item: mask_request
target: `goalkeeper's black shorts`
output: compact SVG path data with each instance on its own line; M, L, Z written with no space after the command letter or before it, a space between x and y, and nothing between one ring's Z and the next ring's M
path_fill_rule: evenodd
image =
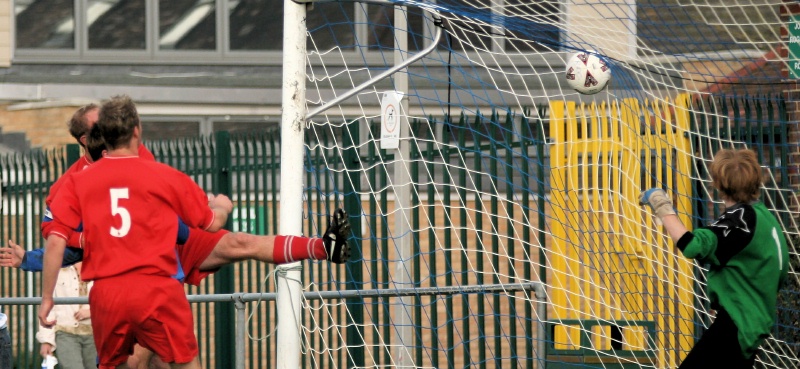
M753 369L756 354L749 358L744 357L738 339L738 329L731 318L728 313L723 310L719 310L713 323L697 343L692 349L678 369L709 368Z

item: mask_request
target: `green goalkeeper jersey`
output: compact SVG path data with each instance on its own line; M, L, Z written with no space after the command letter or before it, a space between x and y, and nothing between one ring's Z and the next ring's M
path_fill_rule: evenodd
M778 221L760 201L750 204L737 204L729 208L714 222L708 226L687 233L678 241L677 246L685 256L709 265L707 276L708 295L714 309L723 309L728 312L738 329L738 339L743 355L747 358L752 356L773 328L776 318L776 303L778 290L788 275L789 257L787 244Z

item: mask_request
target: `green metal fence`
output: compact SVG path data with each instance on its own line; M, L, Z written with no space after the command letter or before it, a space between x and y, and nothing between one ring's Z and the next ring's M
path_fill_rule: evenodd
M275 234L277 230L277 180L280 166L279 155L279 132L271 131L257 134L246 134L233 137L227 132L218 132L211 137L149 142L148 146L153 152L157 159L188 174L203 188L212 193L229 195L234 202L235 208L226 229L261 234ZM234 368L234 302L193 304L198 338L203 366L207 368ZM201 286L186 288L190 294L217 294L239 292L275 292L272 285L261 283L271 271L271 267L253 261L227 266L204 280ZM274 359L274 340L253 341L246 339L247 367L252 368L268 367ZM265 337L274 328L275 312L273 304L260 304L248 322L248 329L254 337Z
M437 144L419 121L411 124L417 138L413 144L410 168L414 185L411 229L419 229L420 222L438 226L413 232L413 288L517 282L514 278L490 272L493 266L517 270L520 279L546 281L545 249L536 245L545 245L547 176L546 118L544 106L532 114L495 113L432 122L443 129ZM369 139L359 127L365 122L356 121L306 130L305 182L304 234L312 236L321 234L333 209L342 206L353 216L352 220L357 262L337 267L323 262L304 262L303 282L319 291L390 289L394 238L392 208L391 191L375 191L390 185L393 154L374 145L352 145ZM415 345L412 349L416 364L440 367L476 365L480 367L539 367L536 345L538 315L532 304L520 303L523 292L513 292L507 295L484 293L470 295L414 296L412 302ZM233 135L221 131L209 137L146 142L158 160L187 173L206 191L230 195L236 207L227 228L261 234L277 234L278 227L280 160L280 131ZM332 330L307 335L308 347L350 347L329 353L309 352L303 367L359 366L391 362L389 347L394 345L390 298L347 298L344 303L317 310L325 301L309 300L301 322L306 326L348 325L340 331ZM701 139L705 135L745 141L759 153L781 188L788 188L788 153L798 145L788 141L790 127L782 99L752 99L696 101L696 106L706 106L707 114L692 115L694 131L700 133L694 147L704 157L728 141ZM44 246L38 232L44 198L50 185L79 154L77 144L65 148L0 157L3 182L3 215L0 233L2 240L13 239L31 249ZM234 368L234 302L192 304L204 368ZM196 287L186 287L189 294L216 294L238 292L276 292L269 279L274 267L254 262L243 262L223 268ZM246 327L251 337L245 339L246 368L274 367L276 312L273 303L249 303ZM36 368L40 361L35 340L36 306L2 306L9 316L17 368ZM0 296L40 296L40 275L2 268L0 272ZM474 262L463 253L432 248L438 242L449 244L470 238L480 238L481 251L495 258ZM717 210L699 192L695 197L708 212L697 214L698 223L716 215ZM432 163L456 163L455 170L439 173ZM507 260L500 260L501 236L512 251ZM525 219L525 231L513 233L512 218ZM470 201L468 191L487 194L489 201ZM505 317L493 313L492 306L509 306ZM789 319L797 315L798 308L788 307L781 311ZM370 124L366 134L379 137L378 125ZM502 318L522 322L507 328ZM798 328L782 327L792 335Z
M39 232L45 198L51 185L71 163L79 157L78 145L73 145L65 148L21 154L8 155L0 157L0 164L3 190L2 207L3 220L0 224L0 238L4 243L10 239L31 249L45 246ZM40 365L42 360L38 356L38 345L35 341L37 306L2 306L2 311L9 316L8 326L11 333L17 368L32 368ZM18 269L0 268L0 296L9 297L25 297L40 296L40 274L26 273Z

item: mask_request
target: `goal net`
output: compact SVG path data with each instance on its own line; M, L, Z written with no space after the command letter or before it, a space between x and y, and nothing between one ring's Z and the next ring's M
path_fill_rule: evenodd
M358 260L341 267L312 262L303 268L302 361L312 367L387 367L664 368L677 367L714 318L705 286L707 267L683 257L637 198L642 189L661 187L668 191L683 222L692 228L709 224L723 209L706 173L712 156L720 148L752 148L767 174L761 198L780 220L790 244L790 281L780 292L776 325L757 360L762 367L783 368L800 366L797 201L798 126L795 106L800 7L777 0L587 0L583 1L477 0L318 2L307 5L306 97L305 212L314 224L311 234L324 230L327 214L340 205L350 212ZM603 60L612 73L608 86L596 95L581 94L568 86L564 66L573 53L587 51Z

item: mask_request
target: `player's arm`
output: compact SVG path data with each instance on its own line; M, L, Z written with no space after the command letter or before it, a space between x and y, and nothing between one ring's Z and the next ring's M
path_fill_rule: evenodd
M211 224L207 229L208 231L213 232L223 229L227 221L229 215L232 211L233 207L232 201L225 195L211 195L209 198L209 206L214 214L214 219Z
M209 196L187 175L170 167L161 178L166 182L164 186L171 189L170 205L180 218L191 228L197 228L213 232L222 229L227 222L228 215L232 211L233 205L230 199L224 195Z
M176 244L180 245L184 245L187 241L189 236L189 229L187 225L183 221L179 216L178 218L178 232L177 237Z
M40 227L41 233L43 238L47 238L51 231L55 227L54 225L52 213L49 206L47 206ZM75 230L69 232L67 241L67 245L71 247L82 248L82 232L83 228L81 223Z
M667 233L673 241L673 243L677 245L682 236L690 232L677 215L673 214L669 215L665 215L661 220L665 229Z
M13 243L13 241L9 240L9 249L0 249L0 266L13 267L17 267L30 272L37 272L42 270L44 249L39 249L25 252L23 248ZM82 260L83 255L82 246L82 225L80 225L76 231L69 230L67 236L67 248L65 252L65 256L62 267L72 265ZM42 234L45 239L55 227L49 205L45 210L45 214L41 223L41 228Z
M54 326L56 321L51 319L49 315L54 305L53 296L66 245L66 238L53 232L47 239L45 250L43 267L42 300L38 315L40 324L46 328L50 328Z
M46 236L46 241L43 265L42 290L42 301L38 316L41 325L48 328L54 326L56 322L49 319L48 315L53 307L53 295L67 244L68 235L81 224L80 205L76 195L74 182L72 176L68 176L61 190L57 194L52 204L53 218L53 226Z
M689 231L677 215L674 208L671 200L664 190L657 188L652 188L645 191L640 195L639 200L640 205L649 205L657 218L659 218L668 234L675 244Z
M4 248L0 248L0 266L5 267L10 267L19 268L28 272L41 272L43 267L44 253L45 249L43 248L25 251L23 247L9 240L9 246ZM69 266L81 261L83 257L83 250L69 245L65 249L64 257L62 263L62 267Z
M43 267L45 248L36 249L27 251L22 247L9 240L9 247L4 248L0 248L0 266L19 268L25 271L32 272L41 272ZM62 267L73 265L83 260L83 249L78 247L73 247L69 240L68 244L64 251L64 255L62 263ZM188 239L189 235L189 227L178 217L178 232L176 244L180 245L184 245ZM83 234L79 232L73 232L73 234Z
M753 240L756 223L756 213L750 205L737 204L727 208L719 218L709 225L698 229L684 236L677 245L686 256L692 258L718 266L723 266L736 255L747 247Z
M37 332L35 336L37 341L41 344L40 351L40 355L44 357L45 356L53 354L57 347L55 337L56 333L54 328L47 328L39 324ZM51 312L49 319L53 319L53 312Z

